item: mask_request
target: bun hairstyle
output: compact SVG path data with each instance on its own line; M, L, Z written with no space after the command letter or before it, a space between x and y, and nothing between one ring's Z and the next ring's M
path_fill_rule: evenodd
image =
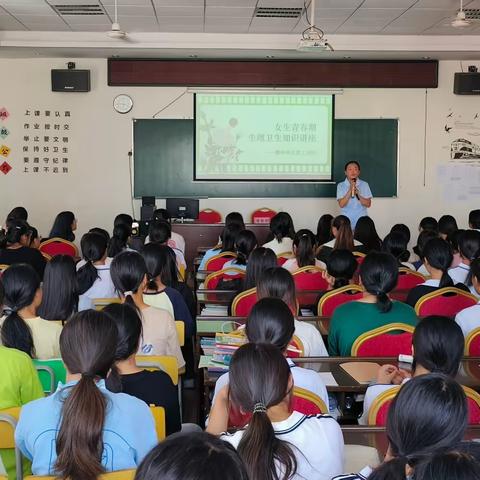
M390 406L387 421L387 435L394 458L382 464L369 476L369 480L388 480L405 479L405 470L407 465L414 468L423 461L428 459L437 452L441 452L456 445L462 440L467 427L468 413L466 397L462 387L454 380L442 374L429 374L415 377L404 384Z
M108 256L112 258L119 253L126 249L128 240L132 233L132 228L122 224L120 224L114 227L108 248Z
M271 219L270 224L270 228L271 232L276 240L281 243L283 238L288 237L293 239L295 232L293 221L290 215L286 212L279 212Z
M315 257L316 239L314 234L310 230L306 229L300 229L295 235L293 241L293 245L295 246L296 256L297 263L299 268L307 266L315 265Z
M258 280L265 269L277 266L277 258L273 250L263 247L258 247L251 252L247 266L245 279L243 287L246 290L257 286Z
M2 233L0 235L0 248L5 248L9 245L12 245L17 243L21 243L22 236L28 236L30 232L30 228L27 222L23 220L15 219L11 219L8 223L6 231L2 229Z
M91 310L76 313L63 329L60 338L60 350L63 361L71 374L81 374L80 380L70 388L69 394L63 402L61 413L61 422L56 440L57 458L54 469L59 478L75 480L96 480L104 470L101 461L103 450L103 430L107 408L107 400L96 385L96 379L105 379L114 361L116 348L117 329L114 323L105 313Z
M81 247L82 255L86 263L78 269L77 274L79 292L80 296L90 289L99 276L94 264L94 263L103 259L107 253L107 240L103 235L96 233L85 233L81 240Z
M28 325L18 313L22 309L31 305L34 301L35 296L40 287L40 280L36 272L30 265L24 264L14 264L5 270L2 276L2 280L4 291L4 312L5 318L1 328L1 339L2 343L5 347L14 348L22 351L28 354L31 358L35 358L35 349L31 330Z
M333 287L335 289L343 287L349 284L355 273L358 267L357 262L352 252L348 250L339 249L332 251L326 260L327 273L336 279L335 280Z
M149 232L149 236L150 242L155 243L162 244L166 244L171 237L171 225L166 221L162 220L158 220L150 223Z
M332 223L332 229L335 228L337 232L335 238L334 249L344 249L348 250L353 251L354 245L353 234L350 219L344 215L340 215L335 217Z
M384 239L382 245L382 252L388 253L392 255L396 258L399 265L409 260L410 254L407 248L408 242L404 234L399 231L391 231Z
M60 213L56 217L49 236L51 238L57 237L72 242L76 239L72 229L72 226L75 221L75 215L70 211L64 211Z
M133 306L135 305L132 295L138 292L147 273L147 269L144 258L137 252L131 251L127 251L119 254L112 260L110 271L113 283L117 291L125 297L125 302Z
M240 265L247 265L247 261L251 253L257 245L257 240L255 234L250 230L243 230L238 233L235 243L235 251L237 255L236 263Z
M453 253L451 247L448 242L440 238L431 238L425 245L423 251L424 259L426 259L431 267L442 271L442 275L439 286L440 288L453 286L453 282L448 272L453 260Z
M290 368L286 360L278 348L272 345L249 343L240 347L233 355L230 366L229 392L230 400L237 409L246 413L251 413L252 417L244 432L237 449L246 466L250 480L275 480L279 478L277 468L282 471L282 479L288 479L295 475L297 467L297 461L290 445L276 437L272 424L267 415L267 409L281 403L289 393Z
M377 252L372 252L365 257L360 267L359 275L363 286L367 292L377 297L377 306L382 314L390 311L392 307L392 302L387 294L392 291L397 284L398 278L398 264L396 259L390 254Z
M284 268L279 266L265 269L258 280L257 289L257 299L259 300L266 297L271 297L281 299L290 309L294 315L297 311L297 304L295 286L293 278L290 272Z

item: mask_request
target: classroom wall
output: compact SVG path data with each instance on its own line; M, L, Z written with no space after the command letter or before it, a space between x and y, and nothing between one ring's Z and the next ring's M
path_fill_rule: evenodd
M103 59L35 59L0 59L1 81L0 108L5 107L11 115L0 126L6 126L11 133L0 143L12 149L6 160L14 167L7 175L0 174L0 221L4 221L5 216L13 206L24 205L30 213L29 221L46 237L56 212L68 209L75 212L79 225L78 236L94 225L110 229L114 215L132 210L128 153L132 146L132 118L150 118L183 92L182 88L133 87L117 88L107 87L107 62ZM426 92L420 89L397 90L383 89L349 89L336 98L336 117L341 118L399 118L399 198L374 199L370 214L377 223L381 234L385 234L392 223L405 222L414 230L420 217L427 215L439 216L444 213L454 214L462 227L466 225L468 210L480 207L474 199L455 203L445 198L436 173L437 167L450 159L444 127L449 109L470 115L479 103L479 97L459 97L452 93L454 72L460 71L460 62L442 61L440 65L439 88ZM71 111L69 137L69 174L23 173L24 113L28 110ZM247 217L257 207L265 206L291 212L297 228L314 228L321 213L338 213L336 200L326 198L296 199L288 198L270 199L209 199L201 201L201 208L211 207L225 214L236 209ZM89 93L51 93L50 68L65 68L66 61L76 61L78 68L90 68L92 89ZM160 114L157 118L191 118L193 114L192 95L186 94ZM134 108L129 114L121 115L113 111L112 100L119 93L128 93L134 99ZM135 201L135 213L139 216L139 201ZM158 200L157 205L162 206L164 201Z

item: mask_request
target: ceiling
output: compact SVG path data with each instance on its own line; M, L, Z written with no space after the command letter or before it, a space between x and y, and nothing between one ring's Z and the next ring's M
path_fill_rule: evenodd
M129 33L127 41L111 40L105 35L114 20L114 0L0 0L0 56L29 56L33 52L37 55L102 57L117 54L124 56L160 56L158 49L162 49L161 56L170 57L198 56L215 58L226 56L230 58L275 56L279 58L313 55L296 52L295 47L302 32L307 26L304 0L118 0L118 19L122 29ZM460 0L316 0L315 24L324 30L337 52L333 56L358 58L358 51L362 52L362 58L420 58L425 55L434 58L478 58L480 47L480 18L467 28L455 29L449 25L459 9ZM302 14L296 18L258 18L255 13L259 7L298 8ZM54 7L60 5L91 5L99 7L101 15L60 15ZM464 9L480 9L480 0L464 0ZM324 56L322 51L312 56ZM311 0L305 0L307 8Z

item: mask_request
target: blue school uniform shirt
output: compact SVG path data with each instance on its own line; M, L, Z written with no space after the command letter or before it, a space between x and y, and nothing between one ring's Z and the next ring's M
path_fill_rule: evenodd
M353 229L356 225L358 219L364 216L368 216L367 207L363 206L358 199L355 197L350 199L346 206L341 209L341 214L347 216L350 220ZM361 196L365 198L372 198L372 194L368 183L360 179L357 179L356 186ZM344 181L337 184L337 193L336 198L339 200L344 197L350 188L350 182L346 177Z
M221 249L217 248L213 248L206 251L202 259L198 269L199 271L205 270L205 266L208 260L214 256L221 253Z
M96 384L107 400L107 408L103 431L103 441L104 445L101 462L107 472L128 469L135 469L151 449L158 443L154 420L149 408L143 401L126 394L108 392L103 379ZM68 396L70 389L78 382L74 381L64 385L60 383L55 393L51 396L33 401L22 407L19 421L15 431L15 440L23 455L32 461L32 474L37 475L55 475L54 466L57 458L56 449L56 437L60 428L63 399Z

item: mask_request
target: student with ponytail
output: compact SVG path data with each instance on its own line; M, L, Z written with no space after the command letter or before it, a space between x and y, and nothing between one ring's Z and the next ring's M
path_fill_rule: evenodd
M343 215L339 215L332 220L332 232L334 239L320 246L317 253L318 258L325 261L332 250L341 249L352 251L358 247L361 250L362 245L359 241L354 239L352 228L349 218Z
M326 272L324 273L324 277L330 286L329 291L337 289L354 283L353 278L358 267L358 264L353 254L348 250L339 249L332 252L327 259L326 264ZM360 217L364 219L369 217Z
M329 335L329 353L333 356L350 356L352 346L357 337L370 330L392 323L398 322L416 326L417 318L415 312L411 306L390 299L388 295L396 286L398 277L398 267L397 260L390 254L375 252L368 254L360 267L360 283L365 289L362 299L344 304L336 308L330 324Z
M237 409L252 415L250 422L244 429L231 434L224 434L220 437L236 447L247 468L250 480L294 480L307 479L330 480L332 476L341 472L343 467L343 437L339 426L335 420L327 415L312 415L308 416L290 410L291 394L293 383L289 365L279 349L273 345L249 343L241 347L235 352L230 365L230 384L221 390L212 409L207 432L219 435L226 431L228 423L228 413L230 404Z
M293 243L293 239L295 232L293 221L290 215L286 212L279 212L270 220L270 233L269 238L273 239L266 243L262 247L273 249L276 255L283 253L292 251Z
M166 221L162 220L158 220L150 223L149 230L149 243L156 243L160 245L167 245L171 238L171 234L172 232L170 223ZM186 269L186 263L185 258L183 253L179 248L171 247L174 252L176 257L176 261L178 269Z
M129 227L123 224L118 224L120 225L115 226L112 233L112 237L110 239L108 247L108 257L112 258L122 251L129 250L128 243L132 233L131 227Z
M236 238L234 250L237 255L235 259L230 260L224 264L223 269L230 267L232 267L246 271L248 260L252 252L257 246L257 240L255 234L250 230L241 230Z
M453 253L451 248L447 241L440 238L432 238L426 244L423 250L424 259L423 261L430 278L423 283L411 289L407 297L407 303L413 307L422 296L433 292L441 288L448 287L455 287L469 291L464 285L460 283L454 284L452 279L449 274L449 268L453 259Z
M429 459L438 452L442 452L459 444L463 438L467 429L468 411L465 394L461 386L454 380L442 374L435 373L416 377L402 386L399 393L392 402L388 412L386 431L390 446L384 462L374 470L368 467L358 474L337 476L334 480L404 480L408 478L417 478L415 472L417 465ZM447 479L453 480L454 476Z
M59 384L56 392L48 397L24 405L15 433L16 443L24 455L32 461L32 474L37 475L53 475L63 480L95 480L104 472L136 468L151 448L157 444L157 439L154 422L148 406L141 400L126 394L109 392L105 386L105 379L114 361L116 348L117 330L112 320L104 313L91 310L78 313L66 324L60 339L61 355L67 370L67 384Z
M181 351L173 317L167 311L150 306L144 302L143 293L148 283L147 268L143 257L137 252L132 251L119 253L113 260L111 266L111 273L113 282L120 296L123 303L127 303L136 308L141 314L143 333L138 353L145 355L171 355L177 358L179 368L184 366L185 362Z
M59 339L62 329L60 325L44 320L37 316L37 310L42 300L42 293L38 276L31 266L24 264L16 264L5 270L2 276L2 281L5 292L4 307L4 316L0 321L1 327L1 342L4 346L21 350L33 358L44 359L59 358Z
M383 241L381 250L386 253L393 255L397 260L399 267L404 267L408 268L412 270L416 270L415 266L408 261L410 257L410 253L408 250L408 241L404 232L398 231L392 231L388 234L387 234Z
M238 235L240 231L245 230L239 224L235 222L235 223L226 224L222 232L220 240L221 240L221 244L217 245L210 249L206 251L201 261L198 270L205 270L205 267L208 260L218 254L225 252L231 252L235 250L235 243Z
M461 326L465 339L471 331L479 327L480 327L480 299L479 303L473 306L467 308L461 311L455 316L455 321ZM477 258L470 263L470 273L472 285L472 293L478 297L480 297L480 258Z
M325 268L325 264L319 260L315 258L316 242L315 234L307 229L300 229L295 235L293 241L293 251L295 258L288 259L282 266L292 273L300 268L308 266L316 266L323 269Z
M258 247L253 250L249 258L246 270L246 275L242 287L243 291L256 287L259 279L264 270L277 266L277 258L273 250L263 247Z
M115 289L111 279L110 270L111 259L107 257L107 240L103 235L96 233L85 233L81 240L81 248L83 259L77 265L77 277L79 293L79 311L93 308L93 299L98 298L109 298L116 297Z
M459 251L461 259L461 263L457 266L449 270L449 274L455 283L463 283L469 287L470 279L469 275L471 262L480 255L480 231L474 230L465 230L459 237L458 241Z
M160 370L150 371L142 369L137 366L135 358L140 344L142 333L142 323L138 312L135 307L125 303L123 304L110 304L102 310L116 325L118 332L117 346L115 356L115 362L107 379L107 388L113 392L122 392L136 397L142 400L148 405L162 406L165 410L167 436L181 429L180 413L177 388L172 382L168 374Z

